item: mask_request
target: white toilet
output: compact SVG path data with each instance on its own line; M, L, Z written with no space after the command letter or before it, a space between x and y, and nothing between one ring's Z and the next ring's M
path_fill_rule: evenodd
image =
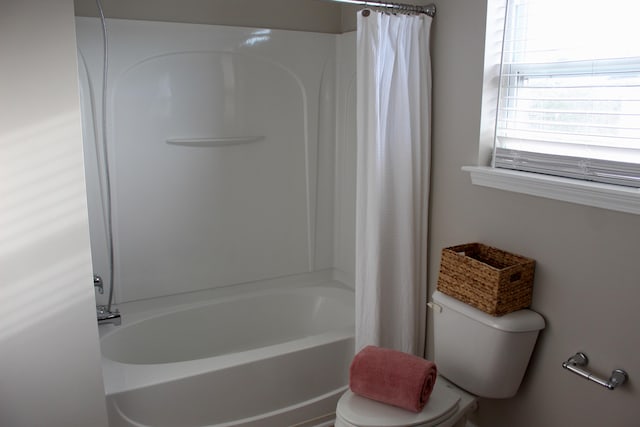
M539 332L545 325L544 319L536 312L529 310L521 310L499 317L492 316L439 292L435 292L430 306L434 313L434 340L435 360L438 370L438 378L429 400L423 411L417 414L356 395L349 390L341 397L337 405L335 427L432 427L463 427L466 423L467 415L476 408L476 397L493 398L509 398L516 394L525 372Z

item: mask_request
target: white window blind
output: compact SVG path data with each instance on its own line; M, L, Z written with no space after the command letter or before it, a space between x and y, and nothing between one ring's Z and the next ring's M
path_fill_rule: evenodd
M508 0L504 35L499 100L494 151L494 167L526 171L628 186L640 187L640 25L637 20L640 4L627 0L594 1L586 0Z

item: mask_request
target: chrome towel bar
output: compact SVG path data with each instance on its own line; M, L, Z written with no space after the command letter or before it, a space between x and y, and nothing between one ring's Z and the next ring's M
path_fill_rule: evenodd
M623 369L615 369L608 380L605 380L598 377L584 369L588 363L588 358L584 353L578 352L562 363L562 367L586 379L594 382L610 390L613 390L627 381L628 375Z

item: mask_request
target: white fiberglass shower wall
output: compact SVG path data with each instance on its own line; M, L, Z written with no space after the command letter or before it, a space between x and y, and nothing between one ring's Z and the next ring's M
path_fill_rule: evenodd
M336 35L290 31L144 21L108 20L109 40L109 63L106 128L112 187L113 232L115 243L115 303L331 269L334 263L334 234ZM108 282L105 226L96 156L96 141L101 142L102 39L99 20L92 18L77 18L77 33L80 56L80 74L93 253L96 271Z

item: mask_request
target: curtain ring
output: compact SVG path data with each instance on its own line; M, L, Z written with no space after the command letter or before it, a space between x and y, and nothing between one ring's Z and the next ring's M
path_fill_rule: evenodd
M364 17L368 17L370 14L371 13L369 9L366 9L362 10L362 16Z

